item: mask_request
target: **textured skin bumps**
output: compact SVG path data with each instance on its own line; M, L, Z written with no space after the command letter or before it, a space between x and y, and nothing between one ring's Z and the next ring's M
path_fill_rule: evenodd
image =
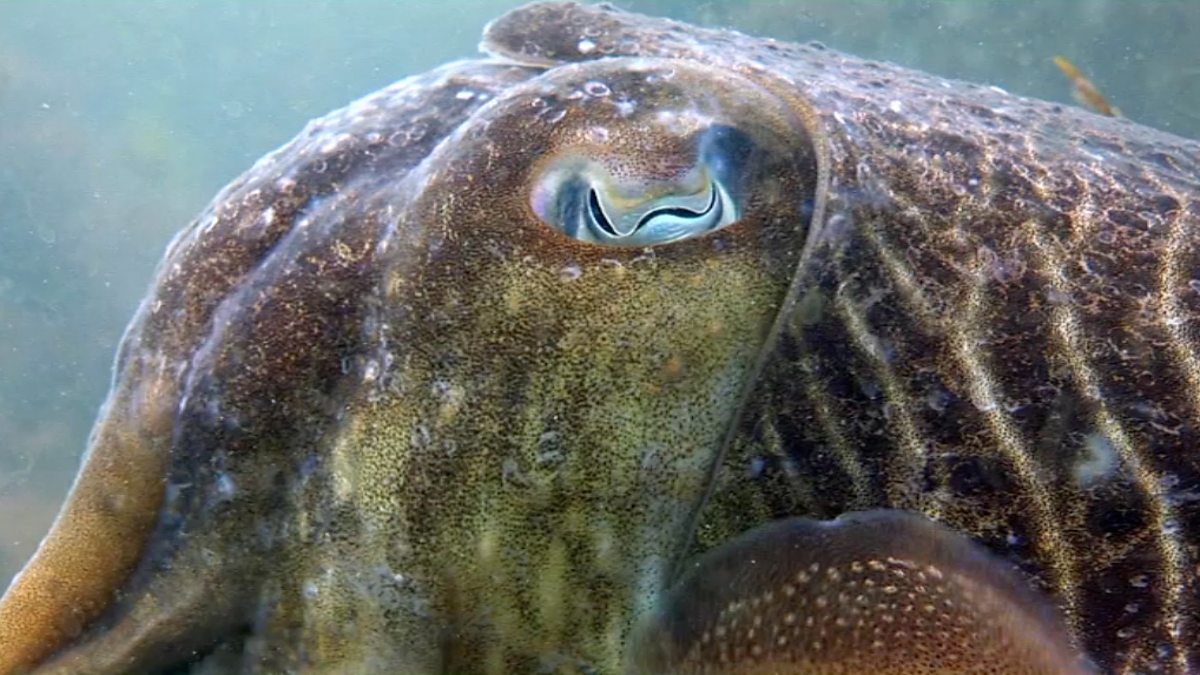
M1197 565L1200 561L1200 360L1196 353L1200 145L1144 127L832 52L571 3L534 5L497 19L484 33L487 56L407 79L319 120L229 186L173 243L119 351L114 389L71 497L43 548L0 604L0 672L113 673L193 669L206 672L623 672L636 626L645 621L690 645L685 619L651 620L682 606L671 596L697 554L730 560L785 533L754 528L785 517L829 518L874 507L909 512L880 533L835 523L853 556L776 558L769 569L798 576L802 560L861 583L908 569L953 581L910 591L973 609L947 617L980 638L959 659L1004 673L1073 663L1076 647L1103 672L1190 672L1200 667ZM564 158L602 157L613 176L648 183L697 162L696 134L714 123L739 130L752 160L730 190L745 216L708 235L648 248L607 248L569 239L539 219L530 201L544 171ZM838 651L866 670L940 668L941 638L912 632L884 643L901 662ZM778 578L730 584L731 597L695 611L713 629L732 603L776 593ZM107 508L97 495L128 498L99 539L91 528ZM688 667L720 670L720 653L698 651ZM809 611L804 618L836 622L847 615ZM827 649L783 652L791 664ZM787 624L786 607L770 604L774 625Z
M815 675L882 672L909 675L964 673L1079 674L1094 672L1073 648L1060 620L1016 572L959 535L917 515L891 510L848 514L832 521L787 518L755 529L688 565L685 573L638 636L633 659L642 673L758 673L791 672Z

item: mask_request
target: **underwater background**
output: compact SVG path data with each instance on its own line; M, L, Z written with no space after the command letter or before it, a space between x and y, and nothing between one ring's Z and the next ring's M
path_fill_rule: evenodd
M240 0L112 0L87 2L0 0L0 589L17 570L46 531L73 476L93 420L108 388L113 353L167 243L221 188L260 157L298 133L305 122L405 76L456 58L473 56L484 23L522 2L511 0ZM1051 60L1060 53L1078 65L1128 118L1195 139L1200 133L1200 0L1085 0L1037 2L942 0L743 0L739 1L639 0L615 3L622 8L788 40L820 40L830 47L947 76L991 84L1022 95L1072 103L1072 86Z

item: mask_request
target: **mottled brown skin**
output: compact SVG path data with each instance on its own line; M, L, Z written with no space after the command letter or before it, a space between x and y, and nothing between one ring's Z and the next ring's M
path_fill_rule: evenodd
M51 535L0 604L0 673L147 672L189 665L199 672L636 672L639 667L754 673L691 657L678 615L692 581L720 579L719 565L755 565L776 538L753 527L787 515L828 517L873 507L910 510L890 536L843 523L848 550L932 565L957 583L937 592L954 601L985 598L959 616L989 628L964 658L984 672L1032 672L1077 660L1076 645L1104 672L1188 672L1199 667L1200 367L1193 341L1200 309L1196 270L1200 145L1142 127L835 53L591 7L532 5L490 25L483 46L499 58L457 63L400 83L320 120L234 183L174 243L120 350L113 391L74 489ZM738 128L758 148L737 188L746 215L725 230L650 249L605 248L571 240L538 219L529 206L530 185L560 156L609 157L609 170L655 183L670 166L695 163L694 132L712 122ZM886 662L851 649L835 668L920 672L934 642L894 639ZM819 545L800 557L770 556L770 575L797 574L802 561L849 566ZM730 599L764 597L779 577L746 575L729 584ZM761 668L813 672L815 650L787 650ZM719 603L696 614L716 621Z

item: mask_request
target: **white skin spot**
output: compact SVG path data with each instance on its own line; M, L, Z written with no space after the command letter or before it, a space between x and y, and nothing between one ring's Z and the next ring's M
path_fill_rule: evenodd
M636 108L636 102L629 100L618 100L615 104L619 114L623 117L627 117L633 113Z
M559 277L561 280L567 282L576 280L582 275L582 271L579 266L572 264L564 267L560 270Z
M320 147L320 152L323 154L331 154L337 151L341 145L352 141L353 137L348 134L340 134L333 137Z
M1075 480L1081 487L1088 488L1100 481L1110 478L1119 465L1117 453L1110 439L1102 433L1094 431L1088 434L1084 439L1082 456L1073 468L1073 476Z
M599 144L606 143L609 139L609 132L607 128L598 126L589 128L587 132L587 137L590 142Z
M587 95L598 98L608 96L611 92L610 88L602 82L596 81L588 81L583 88Z
M217 488L223 498L232 498L237 489L236 484L232 477L226 473L221 473L217 482Z

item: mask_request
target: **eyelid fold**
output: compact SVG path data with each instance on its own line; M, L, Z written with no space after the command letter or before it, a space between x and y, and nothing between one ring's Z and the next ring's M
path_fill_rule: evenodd
M724 156L719 139L727 136L724 126L715 125L699 134L695 163L690 169L668 178L628 179L629 171L611 170L605 160L587 158L578 151L567 154L544 172L535 183L530 203L534 211L542 221L570 237L593 244L621 247L640 247L665 244L703 235L735 223L744 213L729 183L736 180L741 157Z

